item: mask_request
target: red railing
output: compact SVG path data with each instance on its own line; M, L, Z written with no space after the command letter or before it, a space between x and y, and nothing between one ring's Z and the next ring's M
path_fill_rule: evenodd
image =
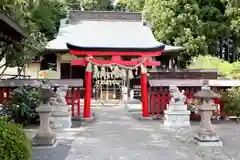
M76 87L72 88L69 88L68 92L66 94L66 103L67 105L71 105L72 115L73 116L77 116L78 118L81 114L81 102L80 104L81 95L80 91L81 91L80 87ZM0 87L0 104L2 104L4 103L11 98L11 93L14 88L17 88L15 87Z
M150 115L154 117L162 117L164 113L164 109L165 111L167 107L167 104L169 104L170 98L169 87L150 87L150 102L149 100L150 104L149 107ZM180 90L184 90L187 98L186 104L189 99L193 99L194 97L193 95L202 88L198 87L179 87ZM217 104L220 105L220 115L223 115L223 104L219 98L215 98L214 100L216 105ZM216 88L212 88L212 89L220 94L225 90L226 90L226 87L214 87ZM199 115L193 114L190 116L193 118L199 117Z
M79 87L77 88L72 88L74 87L70 88L69 88L68 92L66 94L66 103L69 105L71 105L71 110L73 118L75 116L79 117L81 114L81 105L80 101L81 97L81 92L79 91L81 91Z

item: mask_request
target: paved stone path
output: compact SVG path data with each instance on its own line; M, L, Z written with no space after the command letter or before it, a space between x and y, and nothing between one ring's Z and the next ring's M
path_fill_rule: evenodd
M147 121L140 121L135 119L131 116L125 111L121 108L103 108L97 112L97 116L96 121L85 130L77 134L71 146L71 148L65 160L148 160L200 160L200 158L193 153L191 149L187 148L184 144L175 139L169 138L168 132L160 128L160 123L156 121L156 123ZM159 123L159 126L155 124Z

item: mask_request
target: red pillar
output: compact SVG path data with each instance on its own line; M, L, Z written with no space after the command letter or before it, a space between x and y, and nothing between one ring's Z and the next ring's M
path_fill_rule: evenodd
M141 69L141 87L142 103L142 116L145 117L149 117L148 100L148 88L147 83L148 85L148 79L145 67L142 66Z
M84 104L84 118L90 118L91 114L90 108L91 102L92 85L92 65L89 63L87 66L85 73L85 89Z

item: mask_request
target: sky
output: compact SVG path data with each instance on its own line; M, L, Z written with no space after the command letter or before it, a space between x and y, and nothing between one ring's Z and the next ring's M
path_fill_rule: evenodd
M116 5L116 3L120 0L113 0L113 4Z

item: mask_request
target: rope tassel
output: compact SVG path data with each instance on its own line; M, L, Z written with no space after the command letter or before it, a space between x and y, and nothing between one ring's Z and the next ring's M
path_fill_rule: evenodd
M101 70L100 77L105 79L106 73L105 68L103 67L101 67Z
M115 78L119 78L120 77L119 73L120 69L119 70L118 66L115 66L113 70L115 77Z
M133 79L134 77L132 70L128 70L128 77L129 79Z
M93 71L93 78L95 78L95 79L99 77L99 71L97 66L95 65L94 64Z
M86 68L86 72L92 72L92 66L91 62L89 62Z
M147 73L146 67L142 64L141 65L141 72L142 74Z

